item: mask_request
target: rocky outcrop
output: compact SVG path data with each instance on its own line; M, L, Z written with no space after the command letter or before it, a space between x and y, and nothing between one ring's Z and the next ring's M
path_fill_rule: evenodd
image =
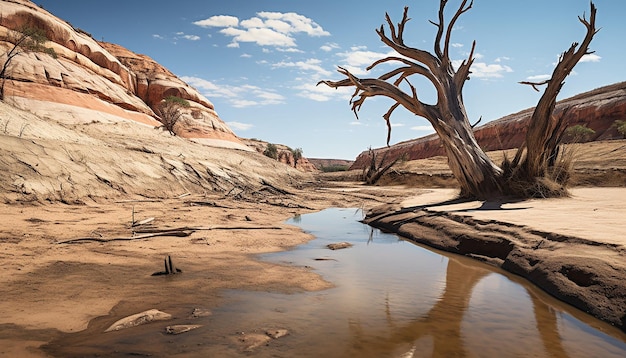
M285 145L279 144L274 144L277 149L277 160L282 163L295 168L303 172L317 172L318 168L314 165L305 157L300 158L297 162L295 161L292 150L291 148ZM267 148L270 143L256 139L243 139L243 141L248 147L252 148L257 152L263 154Z
M586 92L558 102L555 111L557 117L569 108L565 122L565 126L583 125L594 130L595 134L588 139L589 141L618 139L622 137L613 125L616 120L626 120L626 81ZM476 128L475 135L480 146L487 151L511 149L519 147L524 139L529 121L534 108L530 108L504 117ZM409 160L414 160L446 155L445 152L436 134L400 143L386 148L374 149L380 154L387 152L385 159L390 161L404 155ZM361 169L369 164L369 154L367 150L359 155L350 169Z
M161 126L154 111L159 102L166 96L178 96L189 101L190 107L185 110L176 130L177 135L208 144L249 150L218 116L212 103L198 92L147 56L136 54L118 45L96 41L87 33L58 18L27 0L0 1L0 52L5 53L13 47L14 30L26 26L42 29L49 40L45 45L57 54L56 59L48 54L33 52L21 54L13 59L5 86L5 99L17 106L60 121L69 119L89 121L105 112L109 121L129 120L152 126ZM55 106L62 110L54 110Z
M345 168L346 169L350 167L354 162L353 160L334 159L316 158L307 158L317 169L323 171L328 170Z

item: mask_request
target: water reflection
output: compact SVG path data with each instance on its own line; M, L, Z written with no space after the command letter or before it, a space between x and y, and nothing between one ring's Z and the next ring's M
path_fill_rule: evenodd
M433 356L439 357L462 356L516 356L555 357L608 356L623 357L626 353L625 334L558 302L533 288L512 281L488 267L463 257L438 255L406 242L398 242L386 235L371 231L359 238L353 238L354 229L346 221L354 220L349 211L338 210L333 213L319 213L320 218L313 220L307 214L298 224L320 238L291 254L301 258L310 256L327 242L348 237L356 243L353 249L332 255L339 263L331 268L320 266L318 270L338 285L336 302L327 302L333 309L333 315L348 322L348 344L344 345L341 356L390 357ZM353 301L348 305L340 303L348 296ZM354 272L359 272L360 277L355 277ZM571 312L584 321L573 317Z
M268 292L224 291L225 304L212 309L213 315L193 321L204 327L178 336L165 336L162 324L151 324L111 334L102 334L104 325L93 320L88 331L65 335L54 343L48 352L57 356L118 356L124 354L177 357L238 357L244 355L259 357L530 357L626 357L626 334L561 303L514 277L465 257L437 253L370 228L358 222L361 213L350 210L333 209L301 216L291 221L318 238L291 251L261 256L266 260L300 266L309 266L337 287L328 290L288 295ZM178 318L166 324L186 324L191 307L203 306L203 291L191 287L177 297L185 297L187 301L182 303L176 296L168 297L161 308ZM245 354L237 343L237 332L260 332L269 327L287 329L291 334ZM353 248L333 251L324 248L329 242L351 241ZM180 275L179 280L191 279L190 275Z

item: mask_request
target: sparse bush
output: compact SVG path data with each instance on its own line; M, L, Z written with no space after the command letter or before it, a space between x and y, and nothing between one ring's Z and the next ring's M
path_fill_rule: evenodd
M266 156L273 159L278 159L278 149L276 145L271 143L268 143L266 148L264 152L262 153Z
M188 101L182 98L175 96L168 96L161 101L158 105L155 111L164 127L167 130L173 135L176 135L174 131L174 127L179 120L182 116L183 112L183 108L187 108L191 106Z
M595 134L595 130L589 128L584 125L575 125L570 127L565 130L565 135L564 140L569 143L576 142L584 142L589 141L590 138Z
M620 133L625 139L626 137L626 120L616 120L613 125L614 126L615 126L619 134Z
M302 159L303 155L303 151L302 148L298 148L294 149L290 149L291 152L294 160L294 168L298 166L297 165L298 161Z
M4 87L6 80L8 77L9 67L15 57L23 53L34 52L40 52L45 53L57 59L57 55L54 49L45 47L44 44L48 40L44 30L30 26L25 25L9 35L9 42L13 44L13 47L5 54L6 58L0 70L0 100L4 99Z
M347 171L349 168L349 166L345 165L333 164L335 165L324 166L322 165L320 169L321 171L326 173L330 172L334 172Z

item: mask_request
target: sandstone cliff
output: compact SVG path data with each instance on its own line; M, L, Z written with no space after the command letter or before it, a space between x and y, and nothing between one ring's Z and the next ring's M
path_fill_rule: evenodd
M577 124L584 125L594 130L595 134L588 141L617 139L622 137L613 125L616 120L626 120L626 81L586 92L558 102L555 111L555 115L560 115L565 109L570 108L565 124L566 128ZM533 107L488 123L475 129L475 136L480 146L486 151L503 150L519 147L525 137L527 124L533 111ZM414 160L446 155L436 134L399 143L389 147L376 149L379 154L387 153L386 160L392 160L403 155L409 160ZM368 151L364 151L356 159L350 169L361 169L370 163Z
M5 203L57 201L79 203L119 198L172 198L181 195L214 193L235 196L239 200L258 200L259 191L268 192L283 187L296 187L313 178L309 175L261 155L243 143L218 116L211 102L181 80L147 56L136 54L118 45L96 41L89 35L26 0L2 0L0 4L0 65L6 58L6 52L14 47L15 31L24 25L43 30L49 40L45 46L54 50L57 56L37 52L23 53L13 58L5 84L5 100L0 102L0 198ZM153 110L162 98L172 95L184 98L191 104L175 128L176 136L155 128L162 126Z
M303 172L317 172L318 168L314 165L305 157L300 158L296 163L292 150L290 147L280 144L274 144L277 149L277 161L299 170ZM244 144L253 149L257 152L263 154L265 151L269 143L267 142L256 139L243 139Z
M177 135L210 145L249 150L218 116L212 103L198 92L147 56L136 54L120 46L96 41L89 35L26 0L0 1L0 50L2 54L14 46L10 42L13 31L27 25L44 30L49 41L45 45L56 52L57 58L41 53L23 53L13 59L5 86L5 99L10 103L44 117L68 123L81 123L87 121L102 121L109 122L130 121L150 126L161 126L153 109L164 97L172 95L186 99L192 105L185 112L176 129Z

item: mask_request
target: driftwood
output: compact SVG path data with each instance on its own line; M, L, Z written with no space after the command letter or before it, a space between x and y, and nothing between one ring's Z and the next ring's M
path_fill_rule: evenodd
M195 231L183 231L171 230L169 231L165 231L150 233L128 237L102 238L104 237L85 237L72 239L58 242L57 244L71 244L75 243L92 241L95 242L127 241L137 240L149 238L154 237L163 236L186 237L191 235Z
M151 228L139 229L135 230L136 233L157 233L161 232L182 231L198 231L221 230L281 230L281 227L273 226L184 226L182 227L166 229Z
M217 203L213 201L186 201L185 204L193 206L208 206L217 208L221 208L232 209L232 207L225 206Z
M272 226L225 226L203 227L184 226L186 227L162 229L154 228L137 229L133 232L142 234L128 237L117 237L113 238L95 237L85 237L72 239L58 242L57 244L70 244L90 241L95 242L126 241L137 240L162 236L185 237L189 236L196 231L221 230L282 230L282 227Z
M170 325L172 326L167 326L164 331L168 334L175 335L184 333L198 328L202 327L202 325Z
M104 331L105 332L117 331L156 321L168 320L172 318L170 314L160 311L156 309L152 309L146 311L129 316L121 319L117 321Z
M135 222L131 225L134 227L144 225L149 223L155 220L154 216L137 222Z

